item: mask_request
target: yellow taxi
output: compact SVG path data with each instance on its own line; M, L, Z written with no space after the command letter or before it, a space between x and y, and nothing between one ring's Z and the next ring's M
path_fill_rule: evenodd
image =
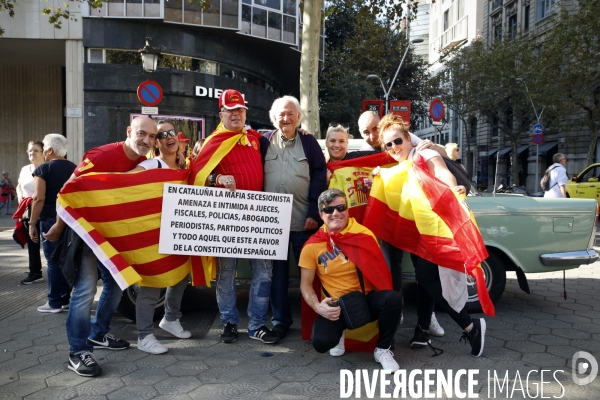
M596 163L588 166L580 173L572 178L566 185L567 197L574 198L586 198L595 199L600 201L600 163Z

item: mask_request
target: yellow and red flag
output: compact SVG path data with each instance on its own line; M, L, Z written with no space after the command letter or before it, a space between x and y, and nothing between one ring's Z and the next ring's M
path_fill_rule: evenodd
M365 280L369 281L373 286L380 290L392 290L392 277L376 239L371 231L355 221L354 217L350 218L347 227L343 232L335 234L328 233L324 224L317 232L308 239L304 246L326 243L330 250L332 241L361 271ZM345 342L346 349L350 351L373 351L377 341L379 332L375 321L360 328L347 331ZM317 315L302 298L301 316L302 320L302 339L311 341L312 327ZM321 283L316 274L313 286L318 297L321 298Z
M338 188L344 192L348 201L349 215L354 218L360 223L362 223L368 200L369 194L373 180L371 175L371 171L378 166L388 166L395 165L396 161L386 152L384 152L348 160L328 163L327 168L332 174L329 185L329 189Z
M397 248L410 252L438 265L471 275L475 278L480 302L483 310L488 315L494 315L494 307L489 297L480 263L488 257L486 248L465 195L459 195L430 173L422 157L417 155L414 162L405 161L390 169L382 169L380 175L374 180L368 205L365 215L364 223L377 237L390 243Z
M193 285L206 285L205 274L201 269L193 268L190 256L158 254L158 248L164 183L186 184L189 170L154 169L132 173L92 173L73 179L61 191L57 201L57 211L59 216L85 241L102 263L106 266L122 289L136 283L143 286L164 287L174 285L183 279L191 272Z

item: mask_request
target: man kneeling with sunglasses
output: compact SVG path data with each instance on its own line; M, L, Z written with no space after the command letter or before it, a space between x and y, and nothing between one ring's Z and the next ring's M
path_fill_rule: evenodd
M382 369L396 371L399 367L390 349L402 309L401 294L392 290L391 274L372 232L349 217L345 195L340 189L329 189L319 196L318 205L324 224L307 242L301 253L299 264L301 273L301 292L306 303L318 314L312 330L312 343L316 351L324 353L335 347L341 347L336 355L342 355L344 351L343 341L344 331L352 326L354 319L352 315L359 307L355 302L345 301L349 294L356 300L357 292L363 292L364 300L358 295L359 303L364 304L364 313L368 316L367 321L378 320L379 336L374 354L375 360L382 365ZM322 284L321 301L312 286L316 275Z

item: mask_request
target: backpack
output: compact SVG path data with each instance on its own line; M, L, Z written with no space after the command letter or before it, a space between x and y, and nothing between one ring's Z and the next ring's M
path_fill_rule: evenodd
M463 167L462 165L446 157L442 157L448 169L454 176L456 180L458 185L464 186L466 190L466 194L470 193L471 186L471 182L468 175L467 171Z
M540 185L543 191L547 192L548 191L554 186L558 183L558 182L551 186L550 185L550 172L557 167L556 166L554 167L550 167L545 171L544 175L540 181Z

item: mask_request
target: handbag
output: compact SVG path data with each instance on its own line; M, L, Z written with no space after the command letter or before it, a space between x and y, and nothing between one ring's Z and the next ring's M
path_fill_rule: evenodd
M456 180L458 185L464 186L466 190L466 194L470 193L471 186L471 182L468 175L467 171L463 167L462 165L452 160L445 157L442 157L448 169L454 176Z
M341 308L341 314L348 329L357 329L371 322L371 318L369 306L365 295L364 282L362 272L357 268L357 272L361 288L361 291L352 291L340 297L338 301ZM324 286L323 291L327 297L331 297Z

